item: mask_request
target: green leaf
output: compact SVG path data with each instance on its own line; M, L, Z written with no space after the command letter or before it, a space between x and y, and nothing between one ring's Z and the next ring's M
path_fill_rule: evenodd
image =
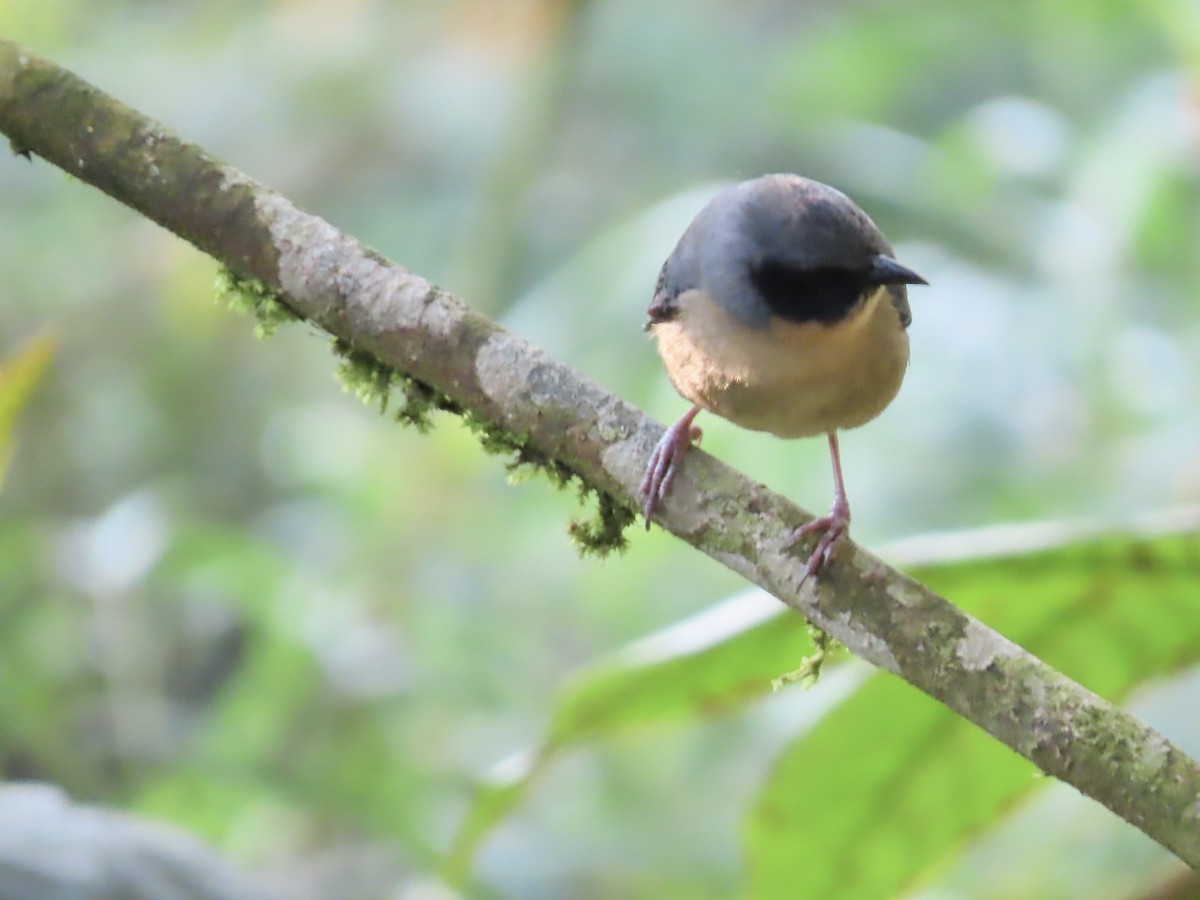
M926 875L966 839L995 820L1040 783L1036 768L967 722L894 676L877 672L852 696L782 753L749 812L746 824L750 895L760 898L891 896ZM951 565L915 573L926 583L1069 676L1104 696L1117 701L1146 678L1176 670L1200 658L1200 632L1181 625L1194 619L1200 561L1200 541L1190 536L1147 540L1111 539L1004 559Z
M515 755L497 766L488 781L479 787L443 867L443 876L455 884L463 880L481 840L522 800L534 780L559 753L576 744L648 724L697 718L739 707L771 690L772 679L796 667L811 647L804 621L767 595L754 590L738 596L627 647L613 657L578 673L564 684L556 699L546 736L538 749Z
M29 340L22 348L0 362L0 484L1 488L15 448L14 435L16 418L27 403L56 349L57 341L52 333L45 332Z
M840 879L862 859L860 841L879 841L869 868L892 873L880 881L906 885L969 836L989 824L1039 782L1033 767L980 731L896 678L879 673L783 754L747 824L755 887L769 897L772 885L794 897L806 882L808 867L821 874L812 896L829 890L835 867L825 864L838 848L848 847ZM884 556L918 565L917 577L1074 677L1109 697L1120 698L1144 678L1180 667L1200 655L1200 638L1189 640L1176 625L1188 612L1183 600L1200 565L1193 538L1166 538L1153 542L1130 538L1097 539L1095 531L1050 522L898 542ZM578 673L560 689L542 744L501 762L478 789L443 866L443 875L454 884L464 880L480 842L516 807L549 764L571 746L645 725L694 720L746 705L770 691L770 680L795 667L810 648L801 620L771 597L753 590L628 647L610 659ZM1176 530L1196 527L1190 519L1155 524ZM919 833L909 824L918 813L923 823ZM793 842L809 842L800 853Z

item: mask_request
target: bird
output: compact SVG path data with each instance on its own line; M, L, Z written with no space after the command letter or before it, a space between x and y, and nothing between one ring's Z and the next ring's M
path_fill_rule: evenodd
M664 501L686 452L702 435L694 420L703 409L744 428L790 439L826 435L832 464L835 497L828 515L810 520L786 536L785 548L818 535L799 582L800 586L829 563L848 534L851 516L842 471L837 433L863 425L878 416L898 394L910 359L907 329L912 320L906 285L927 285L928 281L898 261L877 225L846 194L823 183L795 174L775 173L743 181L721 191L696 215L661 268L644 328L652 335L672 386L692 406L661 438L651 456L638 490L647 529L658 506Z

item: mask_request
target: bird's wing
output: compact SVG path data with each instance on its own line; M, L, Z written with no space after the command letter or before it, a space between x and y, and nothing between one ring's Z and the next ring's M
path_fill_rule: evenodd
M654 325L662 322L669 321L679 314L678 291L671 288L668 284L667 272L669 259L661 269L658 277L652 302L647 311L648 318L643 330L648 330Z

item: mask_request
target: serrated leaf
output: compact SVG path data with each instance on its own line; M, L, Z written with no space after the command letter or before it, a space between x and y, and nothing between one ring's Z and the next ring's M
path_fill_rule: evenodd
M747 816L746 835L751 897L822 898L892 896L936 867L948 854L1042 783L1036 768L961 718L892 675L880 673L782 753ZM1146 678L1175 670L1200 658L1200 631L1180 625L1194 620L1199 599L1200 543L1195 537L1172 537L1153 541L1109 540L1000 560L952 565L917 573L920 579L1063 672L1105 697L1118 700Z

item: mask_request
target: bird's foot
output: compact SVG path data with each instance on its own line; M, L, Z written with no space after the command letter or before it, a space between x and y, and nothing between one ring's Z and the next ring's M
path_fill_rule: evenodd
M828 515L814 519L795 529L786 541L786 546L790 546L813 534L821 533L816 545L809 557L803 574L797 587L802 586L809 578L814 576L833 559L843 541L848 536L850 521L850 512L848 504L836 500Z
M680 461L690 447L702 437L702 430L691 423L699 410L695 408L667 429L652 453L644 476L639 488L639 496L648 531L650 527L651 517L659 503L663 501L675 476Z

